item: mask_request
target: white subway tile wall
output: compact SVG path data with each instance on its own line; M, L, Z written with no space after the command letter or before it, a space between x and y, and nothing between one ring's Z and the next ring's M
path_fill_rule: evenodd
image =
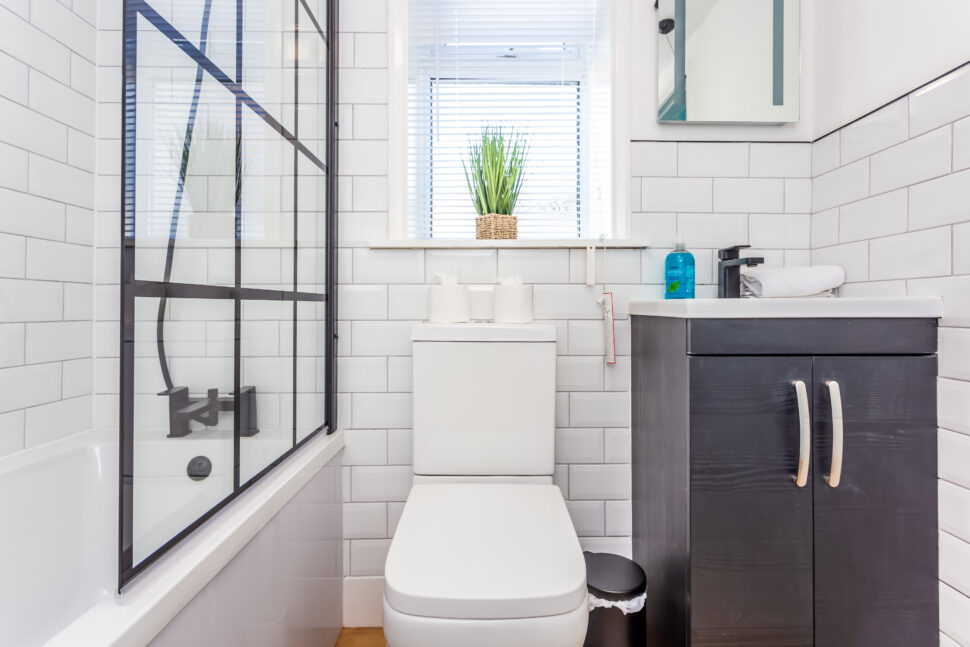
M811 228L812 262L841 264L846 269L848 284L840 288L840 296L942 296L945 302L940 331L940 377L938 381L939 424L941 645L970 645L970 487L970 357L970 170L965 170L970 163L970 65L960 69L813 144L814 201Z
M92 428L92 345L93 215L95 188L96 75L98 35L92 2L45 2L24 0L0 6L0 187L0 278L0 457Z
M902 142L908 138L908 130L907 126L909 102L907 96L847 126L840 131L841 163L846 164Z
M93 424L97 429L118 429L119 357L120 252L121 184L121 144L119 123L121 119L122 35L123 4L121 0L100 0L97 4L98 18L97 68L98 80L96 115L96 141L97 161L95 183L95 213L90 227L95 246L95 269L91 317L93 321L94 365L93 389L95 402ZM184 339L188 343L194 337L190 334Z
M386 0L345 0L341 5L342 38L350 52L341 56L342 80L340 135L344 158L340 170L340 356L338 364L342 424L347 427L345 524L348 624L380 622L380 588L373 582L382 576L383 558L411 484L411 350L410 327L428 317L428 285L437 282L437 274L453 272L472 287L472 319L491 319L491 288L501 277L515 274L533 287L536 320L556 325L558 340L557 380L556 483L561 487L584 547L629 554L631 533L630 430L630 333L628 303L636 299L663 297L663 260L681 235L696 258L698 296L715 296L715 249L736 244L750 244L772 264L808 264L811 244L812 155L811 144L631 142L631 183L633 236L647 238L650 249L597 251L595 287L586 286L586 250L387 250L369 249L369 242L386 238L387 201L386 144L388 130L386 96ZM617 364L606 366L601 308L594 301L606 288L616 299Z

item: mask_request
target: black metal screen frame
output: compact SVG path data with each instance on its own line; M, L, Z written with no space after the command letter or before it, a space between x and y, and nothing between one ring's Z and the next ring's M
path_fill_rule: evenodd
M294 63L294 127L291 133L259 104L243 87L243 0L236 0L236 78L231 78L154 9L148 0L123 0L122 180L121 184L120 369L118 591L232 501L318 434L334 432L337 418L336 377L336 286L337 100L337 0L326 0L325 28L321 26L306 0L264 0L269 3L293 2L294 14L293 36L298 48L301 6L326 47L326 160L321 160L299 140L299 60ZM143 560L133 564L134 416L135 304L138 297L213 299L234 302L234 344L233 491ZM218 82L236 98L235 283L233 287L140 280L135 279L136 245L136 138L137 22L140 15L197 64L199 72ZM293 301L293 446L245 483L240 483L241 302L245 300ZM242 111L248 109L293 146L293 206L294 234L293 291L285 291L242 287L241 282L241 199ZM323 423L298 443L296 410L297 310L300 303L325 302L325 410ZM326 191L325 220L325 293L298 291L297 272L299 155L325 173Z

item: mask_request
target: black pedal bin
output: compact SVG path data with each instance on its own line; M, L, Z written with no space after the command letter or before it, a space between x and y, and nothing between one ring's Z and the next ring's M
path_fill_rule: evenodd
M647 586L645 573L641 567L631 560L615 554L585 552L588 593L595 598L614 602L632 600L644 594ZM643 607L638 611L626 614L618 608L607 608L597 607L590 610L588 628L584 647L644 647L646 643L646 611Z

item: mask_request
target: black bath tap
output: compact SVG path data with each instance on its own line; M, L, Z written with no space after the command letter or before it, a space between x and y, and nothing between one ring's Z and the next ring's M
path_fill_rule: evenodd
M739 245L718 250L718 298L740 298L741 287L740 276L740 270L741 266L753 267L764 263L764 257L739 258L741 249L749 248L749 245Z
M210 427L216 426L219 422L220 412L233 412L235 408L235 393L219 396L218 389L210 388L205 396L190 396L188 387L179 386L161 392L157 395L168 397L170 422L168 438L178 438L188 436L191 432L190 422L197 422ZM239 397L240 436L251 437L259 432L257 425L256 391L254 386L242 386Z

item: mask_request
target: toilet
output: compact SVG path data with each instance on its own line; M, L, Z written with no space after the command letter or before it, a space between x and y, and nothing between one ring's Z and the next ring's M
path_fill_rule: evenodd
M384 633L389 647L582 647L588 620L585 560L559 488L553 484L556 364L556 328L537 324L422 324L413 326L413 486L393 538L386 561L383 606Z

